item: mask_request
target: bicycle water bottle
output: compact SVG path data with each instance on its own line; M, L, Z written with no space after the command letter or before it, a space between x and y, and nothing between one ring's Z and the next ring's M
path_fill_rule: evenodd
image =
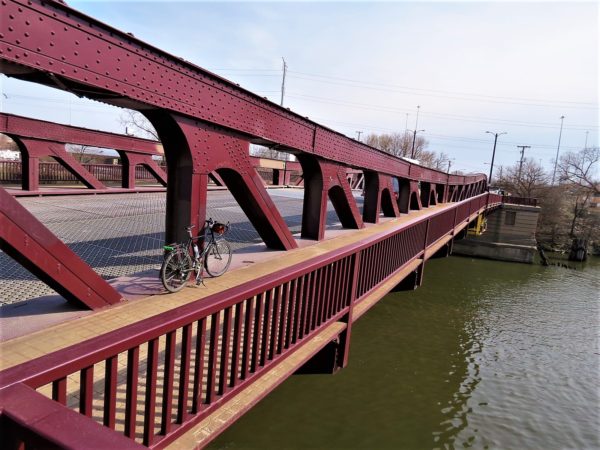
M196 261L198 258L199 260L199 249L196 243L193 244L193 249Z

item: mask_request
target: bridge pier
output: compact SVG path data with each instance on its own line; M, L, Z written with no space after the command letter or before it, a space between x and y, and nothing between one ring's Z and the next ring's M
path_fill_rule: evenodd
M415 290L422 285L423 277L423 265L421 264L417 269L413 271L409 274L393 288L392 288L391 292L410 291Z

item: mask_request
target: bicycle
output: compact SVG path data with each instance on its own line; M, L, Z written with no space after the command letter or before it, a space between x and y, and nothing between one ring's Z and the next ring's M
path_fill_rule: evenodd
M160 276L163 286L170 292L177 292L185 286L193 271L196 276L196 285L203 284L203 269L212 277L218 277L225 273L230 265L232 257L231 247L223 237L230 229L229 222L225 224L214 221L210 218L206 223L204 236L193 237L192 233L193 225L186 227L189 237L188 242L170 244L163 247L166 252L160 271ZM205 243L201 252L197 242L202 239Z

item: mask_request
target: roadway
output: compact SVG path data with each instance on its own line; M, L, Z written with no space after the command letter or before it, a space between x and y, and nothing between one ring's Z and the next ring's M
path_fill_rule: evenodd
M19 202L25 207L105 279L113 279L155 270L160 267L164 241L166 196L164 192L151 193L123 194L104 196L87 195L83 196L33 197L19 198ZM4 305L20 303L39 297L56 295L55 291L40 281L4 253L0 251L0 311ZM231 242L234 253L262 242L258 234L228 191L208 191L208 216L220 221L231 222L232 227L227 239ZM268 189L269 193L293 234L300 233L303 196L303 189ZM342 228L330 202L328 207L327 230ZM354 194L362 211L362 198L359 191Z

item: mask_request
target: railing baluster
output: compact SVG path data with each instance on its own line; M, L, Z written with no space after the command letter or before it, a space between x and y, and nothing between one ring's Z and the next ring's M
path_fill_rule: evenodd
M202 392L205 356L207 319L206 318L202 318L197 321L197 330L195 351L194 374L194 378L192 398L192 413L195 414L201 410L203 404L202 399Z
M321 267L315 271L317 276L316 280L314 293L312 297L311 306L310 321L309 330L313 330L317 327L318 323L320 308L323 300L322 295L322 288L325 268Z
M220 331L220 311L211 315L210 341L207 382L207 388L205 404L210 405L214 400L216 392L215 391L217 369L218 351L218 343Z
M235 319L233 343L232 354L232 362L230 376L230 386L234 387L237 385L239 378L240 358L241 354L241 343L243 320L244 317L242 312L243 306L243 302L238 302L235 306Z
M254 297L246 300L245 312L243 348L242 359L242 372L241 377L243 380L247 379L251 367L252 345L252 335L254 312L254 308L253 306L255 298Z
M279 334L279 329L282 293L283 285L279 285L274 289L273 298L273 318L271 330L269 351L268 355L268 359L272 360L277 353L278 340Z
M136 428L137 404L139 370L139 346L137 346L129 350L128 349L127 362L126 398L125 415L125 435L133 439L135 438Z
M62 404L62 405L66 405L66 389L67 377L62 377L52 382L52 399Z
M175 353L176 335L176 331L172 331L166 334L165 362L163 386L163 398L161 416L161 434L165 435L168 434L171 428L171 417L173 398L174 370Z
M331 286L331 274L333 267L333 263L331 263L326 266L324 281L323 294L323 298L321 310L320 315L320 323L324 323L329 317L330 302L331 294L330 296Z
M262 335L261 344L260 365L263 367L266 363L269 350L269 343L273 306L273 289L269 289L265 294L264 310L263 319Z
M232 307L227 307L225 310L223 326L222 344L221 349L220 371L218 391L219 396L227 392L229 386L228 379L229 360L230 350L230 346L232 327Z
M103 421L104 425L112 429L115 428L116 404L117 382L118 355L116 355L106 359L105 364L105 374L104 397L104 410Z
M292 281L288 281L282 285L281 306L280 323L279 327L278 342L277 346L276 353L279 354L283 351L287 333L291 317L290 316L290 298L291 292L290 292Z
M307 305L306 319L305 323L304 334L308 334L312 329L312 317L315 304L317 293L318 270L312 271L312 278L310 284L310 294L306 297Z
M309 304L311 300L312 289L311 289L314 272L310 272L305 276L303 293L302 294L302 307L301 318L298 336L298 339L302 339L305 334L306 334L307 318L309 308Z
M299 279L297 278L291 281L289 290L288 303L287 311L288 317L286 321L286 331L284 347L285 349L289 348L292 341L293 336L296 322L297 284L299 283Z
M84 415L90 417L92 416L93 400L93 379L94 365L85 368L80 371L80 397L79 412Z
M298 277L297 286L295 297L294 316L294 329L291 343L295 344L299 338L301 332L302 312L302 305L303 303L305 276Z
M264 293L262 293L257 296L256 301L256 305L254 319L253 346L252 344L252 360L251 367L250 371L254 373L258 367L259 357L261 341L261 331L262 333L261 321L264 315L264 306L263 299Z
M344 296L344 291L347 269L346 269L348 257L344 257L340 262L340 266L338 278L339 278L338 293L337 308L338 312L345 308L346 304Z
M332 279L333 263L331 263L326 266L326 274L324 286L323 305L321 309L321 315L320 322L323 323L328 319L330 315L331 299Z
M146 380L145 403L144 421L143 444L149 447L154 441L154 429L156 402L156 390L158 359L158 337L148 342L148 348L147 367Z
M180 424L186 421L188 404L188 391L190 372L191 346L192 328L192 324L188 324L183 327L182 332L181 359L178 396L177 413L177 423Z

